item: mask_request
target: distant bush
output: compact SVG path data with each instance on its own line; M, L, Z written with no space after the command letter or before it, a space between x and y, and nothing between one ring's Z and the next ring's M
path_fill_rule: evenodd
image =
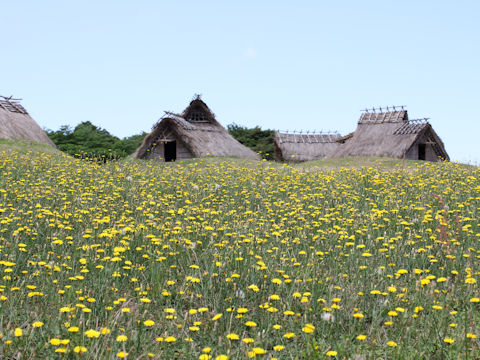
M260 154L261 157L265 159L272 160L274 156L274 147L273 142L274 130L263 130L257 126L253 128L248 128L235 124L231 124L227 126L229 132L236 140Z
M90 121L86 121L79 124L73 129L67 125L61 126L58 131L46 130L47 134L59 149L73 156L103 162L123 158L133 153L140 145L146 133L139 134L121 139L112 135L106 130L93 125Z

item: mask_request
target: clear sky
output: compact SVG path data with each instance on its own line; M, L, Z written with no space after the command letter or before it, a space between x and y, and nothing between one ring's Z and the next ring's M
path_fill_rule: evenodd
M432 125L443 141L452 160L480 164L480 15L480 0L457 0L301 1L249 1L141 1L63 1L1 1L0 94L23 98L22 103L42 127L56 130L62 125L74 125L88 120L117 136L123 137L149 130L165 110L181 112L198 92L223 125L234 123L245 126L285 130L336 130L343 134L354 131L362 108L406 104L410 118L430 117Z

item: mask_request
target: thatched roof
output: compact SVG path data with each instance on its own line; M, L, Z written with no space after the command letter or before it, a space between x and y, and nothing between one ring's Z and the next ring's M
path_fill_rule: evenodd
M294 162L307 161L325 158L337 149L340 145L337 141L341 136L337 133L324 134L324 133L317 134L285 133L275 132L274 137L274 141L275 157L277 161L283 161Z
M0 99L0 138L10 140L28 140L47 144L56 147L50 139L35 121L30 116L24 107L10 97L6 97L0 96L3 99Z
M259 157L254 151L240 143L230 135L226 129L215 119L215 116L205 103L197 96L181 114L166 112L164 116L154 125L152 132L145 137L141 145L133 155L137 158L145 158L149 150L151 150L167 131L175 136L191 153L195 157L200 157L209 155L214 156L233 156L242 158L259 159Z
M424 137L433 148L437 156L446 160L450 159L445 150L444 144L435 132L428 121L408 120L408 115L406 110L381 113L365 113L361 115L357 128L352 137L335 152L331 154L331 157L385 156L383 157L403 158L410 149L420 138Z

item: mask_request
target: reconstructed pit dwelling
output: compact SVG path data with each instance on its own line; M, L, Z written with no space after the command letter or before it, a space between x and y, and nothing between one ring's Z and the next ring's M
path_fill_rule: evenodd
M0 139L15 140L25 140L43 143L55 147L54 143L50 139L42 129L29 114L23 106L17 101L21 99L14 99L11 97L0 96Z
M152 132L145 137L141 145L134 153L134 157L144 159L152 159L160 161L171 161L206 156L229 156L252 159L260 159L254 151L240 143L230 135L226 129L216 120L214 115L208 107L201 99L198 94L190 103L188 107L180 114L168 112L154 125Z
M422 119L409 120L407 111L403 109L394 111L380 112L365 110L360 117L355 131L343 137L338 134L313 134L285 133L275 132L274 139L275 157L277 161L305 161L328 158L362 157L366 156L387 157L415 160L438 161L448 161L449 157L442 141L426 118Z

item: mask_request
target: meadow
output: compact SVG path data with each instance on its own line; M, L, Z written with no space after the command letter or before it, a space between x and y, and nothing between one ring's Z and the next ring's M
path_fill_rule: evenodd
M292 166L272 163L208 158L166 164L129 160L99 165L55 153L2 148L0 154L0 354L7 359L243 359L459 359L480 357L480 295L478 289L480 249L480 169L452 163L437 164L364 159L360 166L315 163Z

